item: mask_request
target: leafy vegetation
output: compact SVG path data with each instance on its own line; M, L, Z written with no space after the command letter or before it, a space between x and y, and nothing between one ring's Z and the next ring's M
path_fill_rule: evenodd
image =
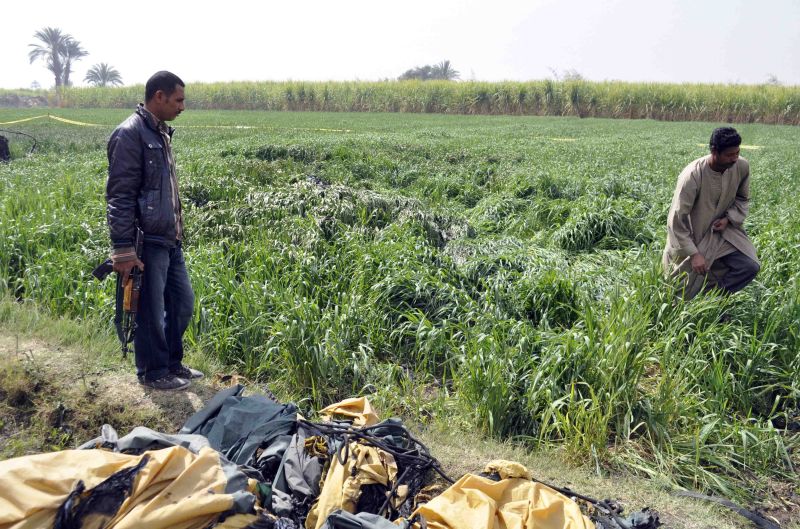
M198 303L188 335L190 346L249 376L270 382L311 409L355 393L368 393L388 409L415 410L418 418L470 425L497 437L510 437L537 446L557 444L573 459L623 468L685 486L746 500L770 492L777 482L796 488L799 438L796 432L800 374L800 275L797 129L753 124L739 127L753 172L751 215L747 224L764 266L756 282L732 299L704 296L684 304L662 277L660 259L666 214L677 174L691 160L702 155L713 124L532 117L194 111L179 117L175 143L186 213L188 263ZM84 320L112 314L112 285L94 282L88 273L108 252L103 200L106 137L129 110L64 110L59 116L99 126L77 126L39 119L14 125L40 140L36 155L27 158L21 140L12 145L13 163L0 167L0 292L33 301L55 314ZM0 122L35 116L36 110L0 111ZM723 310L732 315L732 322L719 323Z

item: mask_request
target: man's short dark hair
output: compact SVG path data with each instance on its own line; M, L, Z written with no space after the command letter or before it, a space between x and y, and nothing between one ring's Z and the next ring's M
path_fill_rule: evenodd
M720 153L729 148L740 146L742 139L738 132L733 127L721 127L714 130L712 133L709 144L711 151Z
M145 87L145 102L150 101L155 95L157 91L161 90L168 97L173 94L177 85L185 88L185 83L176 75L168 71L159 71L151 76L148 80Z

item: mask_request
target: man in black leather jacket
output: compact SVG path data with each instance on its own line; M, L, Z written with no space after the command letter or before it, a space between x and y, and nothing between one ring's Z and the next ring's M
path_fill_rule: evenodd
M171 140L174 130L165 123L174 119L184 110L184 82L171 72L159 71L145 83L145 104L139 104L134 114L116 128L109 140L107 149L109 168L106 192L107 217L113 249L111 254L114 271L121 273L123 282L135 266L143 271L142 287L136 319L137 328L134 343L137 374L141 384L158 390L181 390L189 386L191 379L203 377L202 372L183 366L183 335L193 314L194 296L182 254L183 222ZM142 259L138 259L133 245L137 224L145 234Z

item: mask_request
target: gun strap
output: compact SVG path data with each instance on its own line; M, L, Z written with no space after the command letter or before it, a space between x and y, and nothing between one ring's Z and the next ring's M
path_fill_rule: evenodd
M123 305L124 301L124 286L121 279L121 274L117 273L116 278L115 307L114 325L122 347L123 357L126 357L128 341L123 330L124 309Z

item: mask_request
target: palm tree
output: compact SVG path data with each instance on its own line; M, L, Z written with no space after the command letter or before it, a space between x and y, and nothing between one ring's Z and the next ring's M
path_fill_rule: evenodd
M83 57L87 56L89 53L82 48L79 41L77 41L70 36L66 34L64 49L64 59L63 82L63 86L70 86L71 84L69 77L72 72L72 62L79 60Z
M106 63L100 63L92 66L88 71L84 79L84 80L95 86L103 87L108 86L118 86L123 84L120 73L112 66L111 66Z
M457 70L453 69L449 60L445 60L438 64L434 66L433 78L443 80L454 80L459 78L460 74Z
M29 53L30 64L40 58L46 61L47 67L55 76L55 86L59 88L62 84L62 77L64 69L62 58L64 53L65 45L64 46L65 39L68 35L63 34L60 28L46 27L34 33L34 37L40 40L43 44L30 44L29 46L33 48Z

